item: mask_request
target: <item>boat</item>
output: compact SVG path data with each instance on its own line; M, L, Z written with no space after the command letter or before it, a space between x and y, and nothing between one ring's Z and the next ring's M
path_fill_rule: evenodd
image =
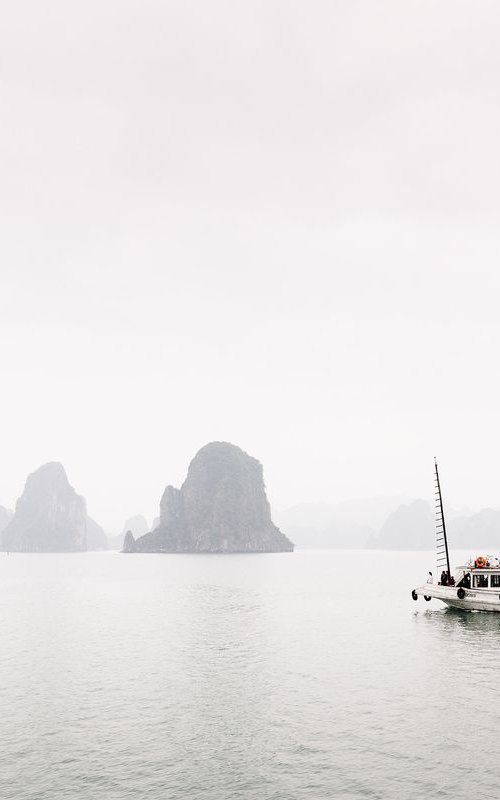
M464 564L456 567L453 574L450 568L450 564L446 526L437 460L435 458L435 489L437 582L430 573L425 585L412 589L412 598L416 601L422 596L427 603L434 598L440 600L447 606L462 610L500 612L500 559L490 555L479 555L470 559Z

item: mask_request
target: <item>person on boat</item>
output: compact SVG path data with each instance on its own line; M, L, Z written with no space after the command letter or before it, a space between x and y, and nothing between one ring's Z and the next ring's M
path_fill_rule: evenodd
M431 571L429 571L427 580L427 584L433 584L433 576Z
M445 570L443 570L441 574L440 584L443 586L449 585L448 584L448 578L447 574Z

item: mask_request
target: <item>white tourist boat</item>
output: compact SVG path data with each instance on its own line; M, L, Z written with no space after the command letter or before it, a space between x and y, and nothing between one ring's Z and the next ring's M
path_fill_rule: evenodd
M437 463L435 462L436 549L437 557L437 575L434 579L430 573L428 580L424 585L412 590L412 597L416 602L420 596L429 601L433 598L440 600L448 606L463 610L500 612L500 559L494 556L482 555L472 558L465 564L456 567L453 574L450 568L450 564L445 519Z

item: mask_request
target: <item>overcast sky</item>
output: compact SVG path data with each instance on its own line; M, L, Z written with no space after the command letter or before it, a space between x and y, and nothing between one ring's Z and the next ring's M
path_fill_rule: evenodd
M109 530L119 530L127 516L143 512L151 521L166 483L180 484L197 449L210 440L229 440L261 460L272 505L279 509L303 500L331 501L382 494L431 495L433 455L440 457L444 495L454 506L500 505L500 259L500 5L492 0L388 1L132 0L18 0L3 7L0 22L0 370L0 504L13 506L28 473L50 459L62 461L76 490L87 498L89 512Z

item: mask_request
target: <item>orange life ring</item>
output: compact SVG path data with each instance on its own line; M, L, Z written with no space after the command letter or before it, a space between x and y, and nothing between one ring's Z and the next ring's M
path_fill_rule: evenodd
M480 568L478 569L485 568L487 565L487 559L483 556L478 556L475 561L475 564L476 568Z

